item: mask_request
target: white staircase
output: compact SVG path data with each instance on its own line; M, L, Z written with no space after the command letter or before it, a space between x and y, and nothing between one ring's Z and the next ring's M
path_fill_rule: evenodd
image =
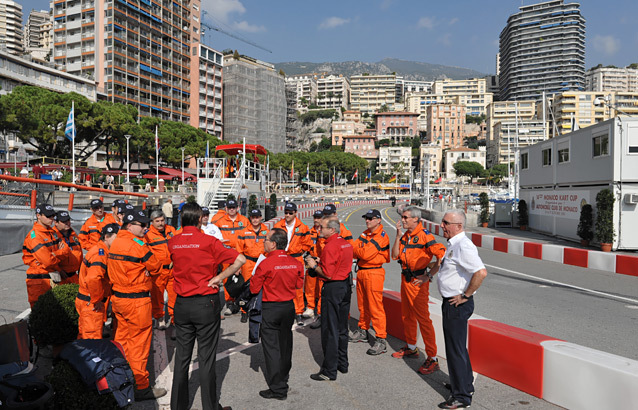
M215 164L216 168L211 178L198 178L197 202L202 206L208 207L211 213L214 214L218 211L218 205L219 201L225 201L230 194L238 198L241 185L241 177L231 178L223 178L225 167L225 159L219 159ZM243 165L235 175L240 176L244 173Z

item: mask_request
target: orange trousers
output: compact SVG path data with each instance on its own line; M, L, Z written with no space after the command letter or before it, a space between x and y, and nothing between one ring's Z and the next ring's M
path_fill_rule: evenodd
M76 274L61 281L60 284L78 284L79 282L79 274L76 273Z
M114 295L111 298L113 312L117 321L117 326L115 332L114 340L122 345L127 359L135 377L136 385L136 389L144 389L149 387L149 373L147 370L147 364L150 351L152 335L152 306L150 298L121 298Z
M78 325L78 339L102 339L102 332L104 316L106 310L106 306L103 311L98 312L94 311L92 305L87 305L88 302L76 298L75 303L76 310L79 314Z
M166 290L168 294L168 312L172 322L173 314L173 309L176 299L176 295L173 289L173 285L174 279L171 272L164 272L152 278L151 300L152 304L152 318L159 319L165 316L164 303L164 291Z
M386 317L383 302L383 291L385 275L385 271L382 267L377 269L370 269L358 270L356 286L358 307L360 314L360 318L358 323L358 327L367 331L370 327L371 322L377 338L385 339L387 337L386 324Z
M321 313L321 290L323 285L323 281L319 280L318 277L311 277L306 273L305 284L304 283L307 306L307 308L314 310L316 309L318 315L322 314Z
M428 357L436 357L437 351L435 333L429 313L429 286L430 282L424 282L420 287L406 282L401 278L401 307L405 338L407 344L415 345L417 341L417 322L420 329L426 352Z
M32 309L38 298L51 289L50 279L26 279L26 284L28 296L28 301Z

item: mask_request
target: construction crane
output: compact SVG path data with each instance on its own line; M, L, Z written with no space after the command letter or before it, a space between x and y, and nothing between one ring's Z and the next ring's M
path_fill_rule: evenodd
M268 52L272 54L272 51L251 41L234 34L226 31L218 27L210 25L204 22L204 17L208 14L206 10L202 10L201 26L206 28L212 30L219 32L248 44ZM205 29L201 29L201 41L204 42Z

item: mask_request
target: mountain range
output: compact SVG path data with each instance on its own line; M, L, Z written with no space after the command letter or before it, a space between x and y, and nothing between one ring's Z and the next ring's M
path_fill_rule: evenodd
M311 62L283 62L275 64L277 70L283 70L287 76L314 73L341 74L348 77L365 73L374 74L388 74L395 73L406 80L425 81L433 81L439 79L448 78L456 80L484 77L486 74L467 68L450 66L389 58L387 58L375 63L358 61L330 62L315 63Z

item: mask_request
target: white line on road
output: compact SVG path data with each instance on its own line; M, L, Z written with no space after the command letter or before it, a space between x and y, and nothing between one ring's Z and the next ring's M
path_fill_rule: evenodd
M500 267L493 265L485 264L485 266L491 268L496 269L517 275L542 281L553 284L567 287L578 290L619 300L631 303L638 305L638 300L623 297L603 292L593 290L552 280L539 277L508 269Z
M19 321L25 318L30 314L31 310L32 309L28 308L16 317L16 320Z

